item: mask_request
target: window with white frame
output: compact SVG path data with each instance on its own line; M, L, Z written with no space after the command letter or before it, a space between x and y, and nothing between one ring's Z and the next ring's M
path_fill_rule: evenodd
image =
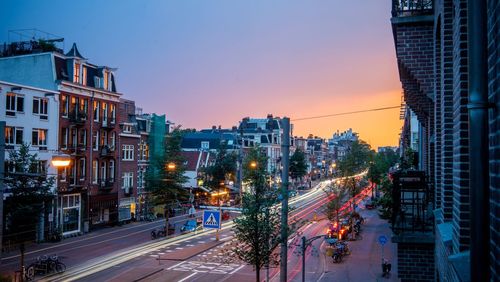
M116 140L116 133L114 130L112 133L111 131L110 140L110 150L113 151L115 150Z
M87 67L83 66L82 69L82 85L86 86L87 84Z
M133 187L133 172L124 172L123 175L123 183L122 188L126 190L127 190Z
M138 171L137 182L138 186L136 187L140 188L144 188L145 183L144 172L144 171L141 167Z
M115 162L114 160L110 160L109 163L109 177L110 181L114 182L115 174Z
M202 141L201 144L201 149L206 150L210 149L209 148L209 141Z
M123 125L123 132L126 133L131 133L132 131L132 126L130 125Z
M61 113L62 117L68 117L69 107L69 99L67 95L61 95Z
M105 161L102 161L101 164L101 183L105 182L107 179L108 181L107 176L107 166Z
M8 145L21 145L23 142L23 131L24 131L22 127L12 127L6 126L5 129L5 144Z
M78 147L79 145L81 149L84 149L86 146L86 135L87 131L85 129L81 129L79 132L79 134Z
M93 104L93 115L94 121L97 121L98 122L100 118L99 117L100 103L98 101L94 101Z
M115 123L116 119L116 105L114 104L110 104L110 121L111 123Z
M110 91L111 85L110 80L111 76L109 71L105 70L103 72L103 88L106 90Z
M47 120L48 118L48 102L49 102L47 98L43 98L35 97L33 99L33 108L32 110L33 114L41 116L40 117L40 119L44 119Z
M95 131L93 132L92 141L92 146L94 151L97 151L99 146L99 131Z
M86 120L88 112L88 100L81 97L79 103L80 101L79 111L80 119L82 120Z
M108 104L106 103L102 103L102 118L103 124L107 124L108 118Z
M107 132L108 131L102 130L101 131L100 146L103 146L108 145Z
M24 113L24 96L19 94L13 93L7 93L6 98L6 115L9 116L15 116L17 112L18 113Z
M77 62L74 63L73 74L73 82L75 83L79 83L81 82L80 75L80 70L81 64Z
M86 162L85 158L80 158L82 159L79 159L78 169L78 173L81 181L85 179L86 171Z
M32 146L36 146L41 150L47 150L47 129L33 129L32 132Z
M61 138L60 145L61 149L67 149L68 145L69 128L62 128L61 131Z
M134 145L122 145L122 160L127 161L133 161L134 159Z
M92 178L92 182L93 184L97 184L98 182L98 171L99 173L98 166L98 162L97 160L93 160L92 163L92 171L93 173Z

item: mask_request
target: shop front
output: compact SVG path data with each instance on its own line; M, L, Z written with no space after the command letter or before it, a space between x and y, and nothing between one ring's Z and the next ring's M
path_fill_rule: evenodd
M59 225L62 231L62 235L65 236L81 232L81 219L82 215L81 200L81 194L69 194L65 195L61 195L58 199L59 203L58 202Z
M136 198L134 197L128 197L130 198L126 198L120 199L119 206L119 221L125 221L134 220L136 215Z

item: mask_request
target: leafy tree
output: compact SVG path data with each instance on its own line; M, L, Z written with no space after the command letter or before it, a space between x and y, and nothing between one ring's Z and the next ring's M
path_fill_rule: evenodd
M256 281L260 281L260 271L265 265L278 264L279 255L273 252L280 243L280 211L274 204L277 199L277 195L276 191L272 191L267 183L268 176L266 171L267 161L267 157L257 148L253 148L247 155L243 163L244 170L243 178L253 189L249 192L244 193L242 201L242 215L234 220L235 224L234 228L236 237L240 243L235 251L239 258L248 263L254 266L256 273Z
M382 180L384 176L389 170L393 166L397 163L398 159L397 155L394 151L390 150L375 154L375 156L369 167L368 176L371 182L377 185L380 185Z
M290 158L290 167L289 165L290 177L294 180L296 180L306 175L307 173L307 166L306 157L305 153L301 150L299 149L298 148Z
M343 200L345 194L343 190L338 189L334 189L334 185L332 184L325 192L327 196L330 200L327 204L325 209L324 212L327 217L330 221L335 221L339 222L339 217L340 209L342 208Z
M41 163L36 153L31 155L30 150L30 146L27 144L22 144L18 150L13 150L9 151L8 170L5 177L6 198L4 208L4 222L6 222L5 230L5 234L13 244L19 244L21 255L21 268L24 264L24 259L25 243L34 240L36 236L36 226L40 218L42 213L54 196L51 190L55 181L53 177L48 177L45 170L41 170Z
M203 169L203 179L206 186L216 190L221 186L219 185L227 180L235 180L236 166L236 161L237 157L236 154L228 153L225 144L221 143L219 148L216 153L215 161L209 166Z
M187 182L188 178L184 174L186 170L185 163L181 148L182 136L182 132L177 128L167 135L164 142L164 152L150 158L150 163L146 175L146 190L152 193L156 203L165 205L165 215L167 229L169 218L169 211L171 207L178 205L180 200L184 200L187 196L185 189L183 189L183 184Z
M370 161L373 157L374 152L371 150L370 145L365 142L361 140L357 140L352 142L350 148L342 159L337 162L337 170L339 174L343 179L344 188L345 186L349 191L352 199L358 192L358 181L355 176L363 171L368 168ZM354 201L352 201L353 205L353 212L354 210Z

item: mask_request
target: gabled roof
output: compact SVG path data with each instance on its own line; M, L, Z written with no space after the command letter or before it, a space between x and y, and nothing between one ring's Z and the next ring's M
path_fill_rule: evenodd
M65 54L65 56L70 57L74 57L86 60L87 59L83 57L78 50L76 43L73 43L72 47L69 52Z

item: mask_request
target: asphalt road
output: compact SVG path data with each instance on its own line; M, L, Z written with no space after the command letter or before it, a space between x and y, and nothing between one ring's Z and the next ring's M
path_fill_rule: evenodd
M40 281L131 281L144 279L140 281L223 281L231 277L231 281L240 276L248 276L253 282L254 276L252 269L241 262L224 260L227 256L217 253L222 249L226 249L233 243L231 230L232 222L230 221L224 224L220 234L221 240L216 243L213 229L153 241L149 237L149 230L163 224L159 223L141 227L137 230L128 232L136 233L143 239L131 240L128 236L114 240L110 238L108 242L86 242L87 247L77 246L72 247L80 253L80 259L70 260L64 259L70 266L64 274L50 276ZM325 193L320 189L322 184L303 194L291 199L289 205L297 207L293 214L297 219L305 217L313 213L315 209L323 204L326 200ZM106 241L103 236L99 241ZM89 257L88 253L94 255Z

